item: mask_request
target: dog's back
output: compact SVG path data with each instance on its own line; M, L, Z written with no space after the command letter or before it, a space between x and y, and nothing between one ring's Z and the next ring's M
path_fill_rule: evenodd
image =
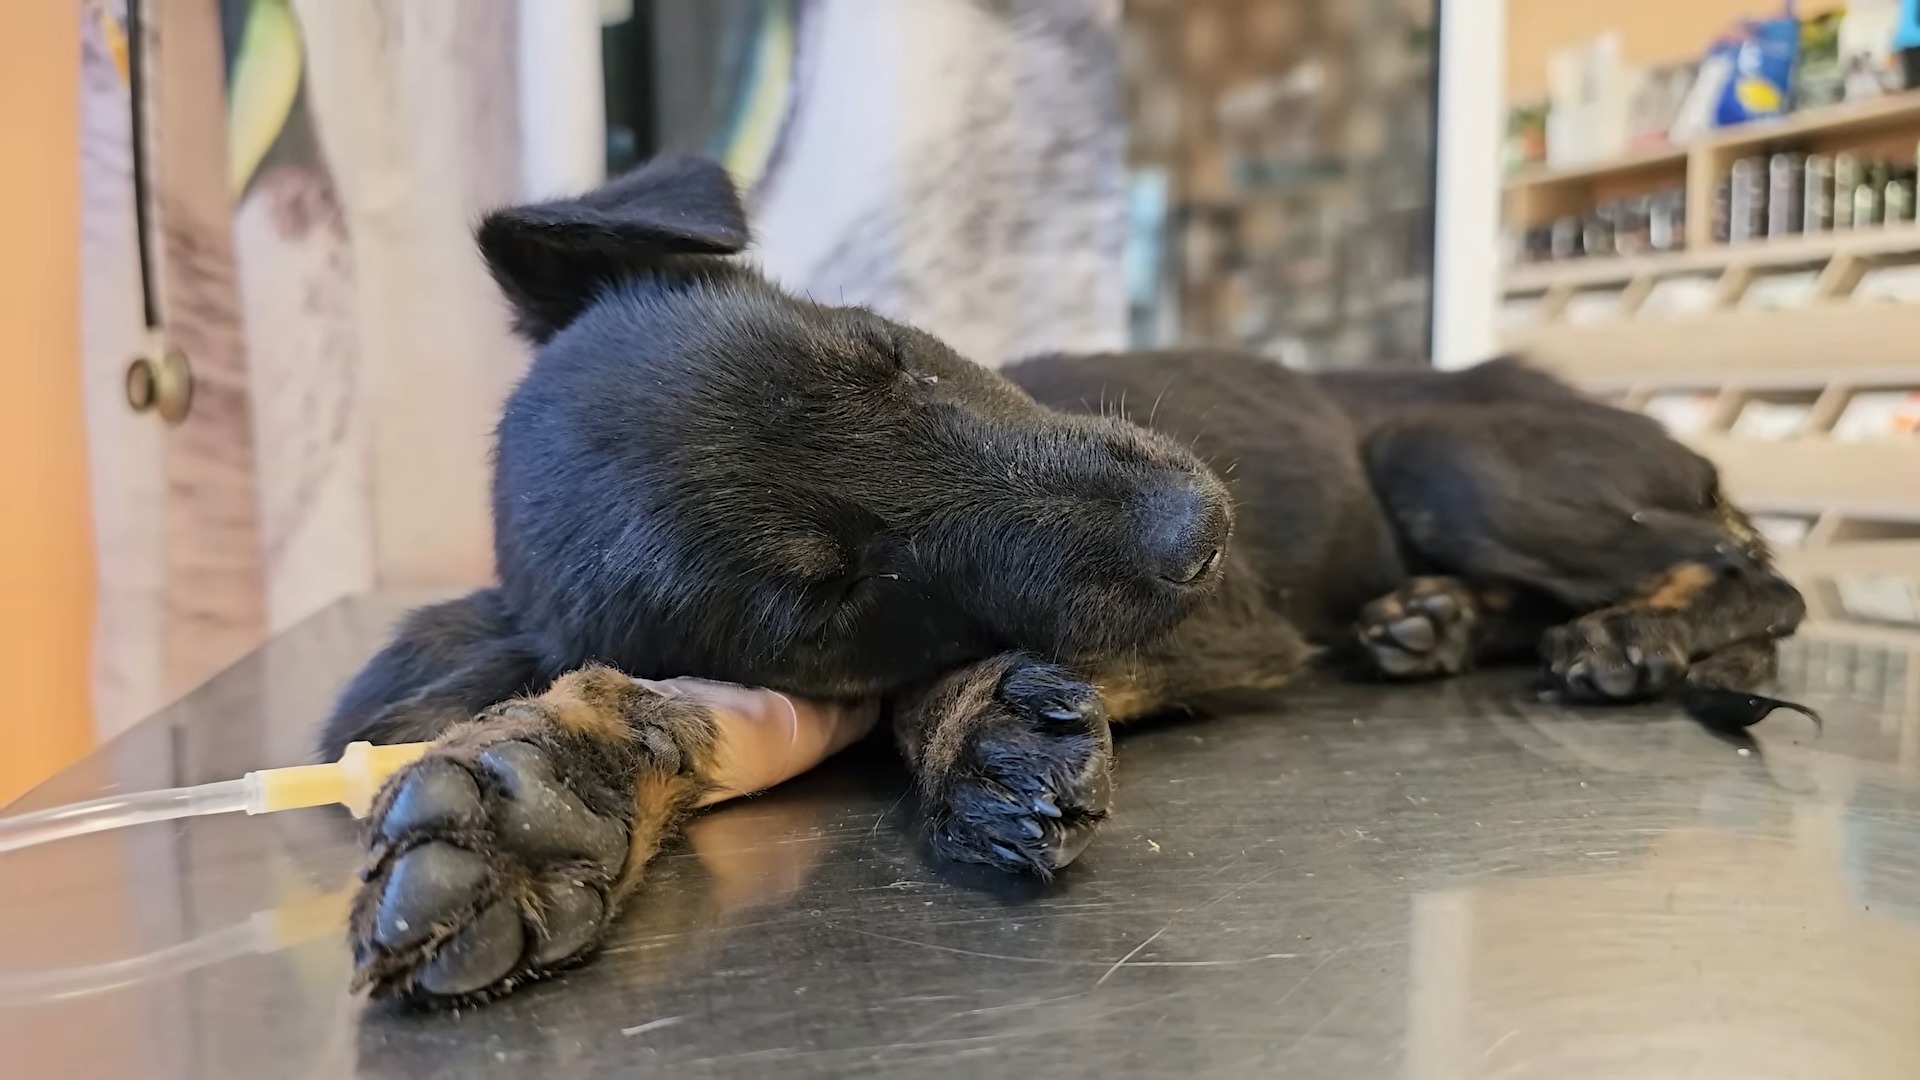
M1234 560L1251 567L1275 611L1322 645L1361 645L1388 675L1446 675L1481 659L1545 656L1551 674L1572 697L1609 702L1682 688L1693 705L1746 717L1764 714L1770 702L1743 694L1773 669L1774 639L1792 631L1805 609L1797 592L1771 569L1771 553L1746 518L1720 491L1716 469L1645 416L1608 406L1513 358L1454 372L1410 368L1300 375L1253 355L1191 350L1106 356L1038 358L1007 372L1044 402L1063 409L1114 411L1188 444L1226 478L1238 505Z

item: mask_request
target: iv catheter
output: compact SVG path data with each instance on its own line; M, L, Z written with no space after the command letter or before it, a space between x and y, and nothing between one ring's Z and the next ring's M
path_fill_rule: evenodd
M335 762L253 771L236 780L113 796L0 819L0 854L40 844L129 826L243 811L250 815L339 803L364 818L385 779L426 753L430 743L383 745L355 742ZM878 718L877 701L856 704L811 701L756 688L686 678L658 681L634 680L659 694L696 700L712 709L718 738L711 792L702 805L764 790L803 772L866 735Z
M106 830L191 817L245 811L248 815L340 803L359 817L366 813L379 786L393 772L423 755L430 743L378 746L356 741L334 762L248 772L242 778L193 786L117 795L7 818L0 818L0 853Z

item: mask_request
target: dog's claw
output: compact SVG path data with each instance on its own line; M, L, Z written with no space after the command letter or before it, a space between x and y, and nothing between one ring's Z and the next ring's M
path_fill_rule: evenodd
M1417 653L1429 653L1435 648L1438 638L1434 625L1429 619L1422 617L1412 617L1393 622L1386 627L1386 635L1402 648Z

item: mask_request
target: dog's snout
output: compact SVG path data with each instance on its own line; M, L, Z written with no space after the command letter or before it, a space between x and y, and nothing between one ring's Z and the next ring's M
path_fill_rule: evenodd
M1195 483L1168 487L1150 493L1142 503L1143 548L1147 568L1153 576L1178 585L1198 584L1208 578L1219 565L1230 526L1230 516L1225 496L1213 486Z

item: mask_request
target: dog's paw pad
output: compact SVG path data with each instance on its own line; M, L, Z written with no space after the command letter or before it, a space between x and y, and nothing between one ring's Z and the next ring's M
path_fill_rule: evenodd
M520 916L510 901L502 899L493 902L446 940L421 967L417 977L417 987L431 994L450 997L474 994L502 982L519 963L525 950L525 933Z
M565 749L507 740L473 753L432 753L399 773L379 800L368 832L373 854L355 908L351 931L357 981L376 994L427 1003L480 1000L564 965L588 952L608 923L610 897L627 855L628 822L592 810L580 791L569 776L587 773L560 765Z
M1409 679L1455 674L1465 670L1471 660L1474 613L1472 598L1459 583L1443 578L1420 578L1396 592L1375 601L1364 608L1356 631L1376 670L1390 678Z

